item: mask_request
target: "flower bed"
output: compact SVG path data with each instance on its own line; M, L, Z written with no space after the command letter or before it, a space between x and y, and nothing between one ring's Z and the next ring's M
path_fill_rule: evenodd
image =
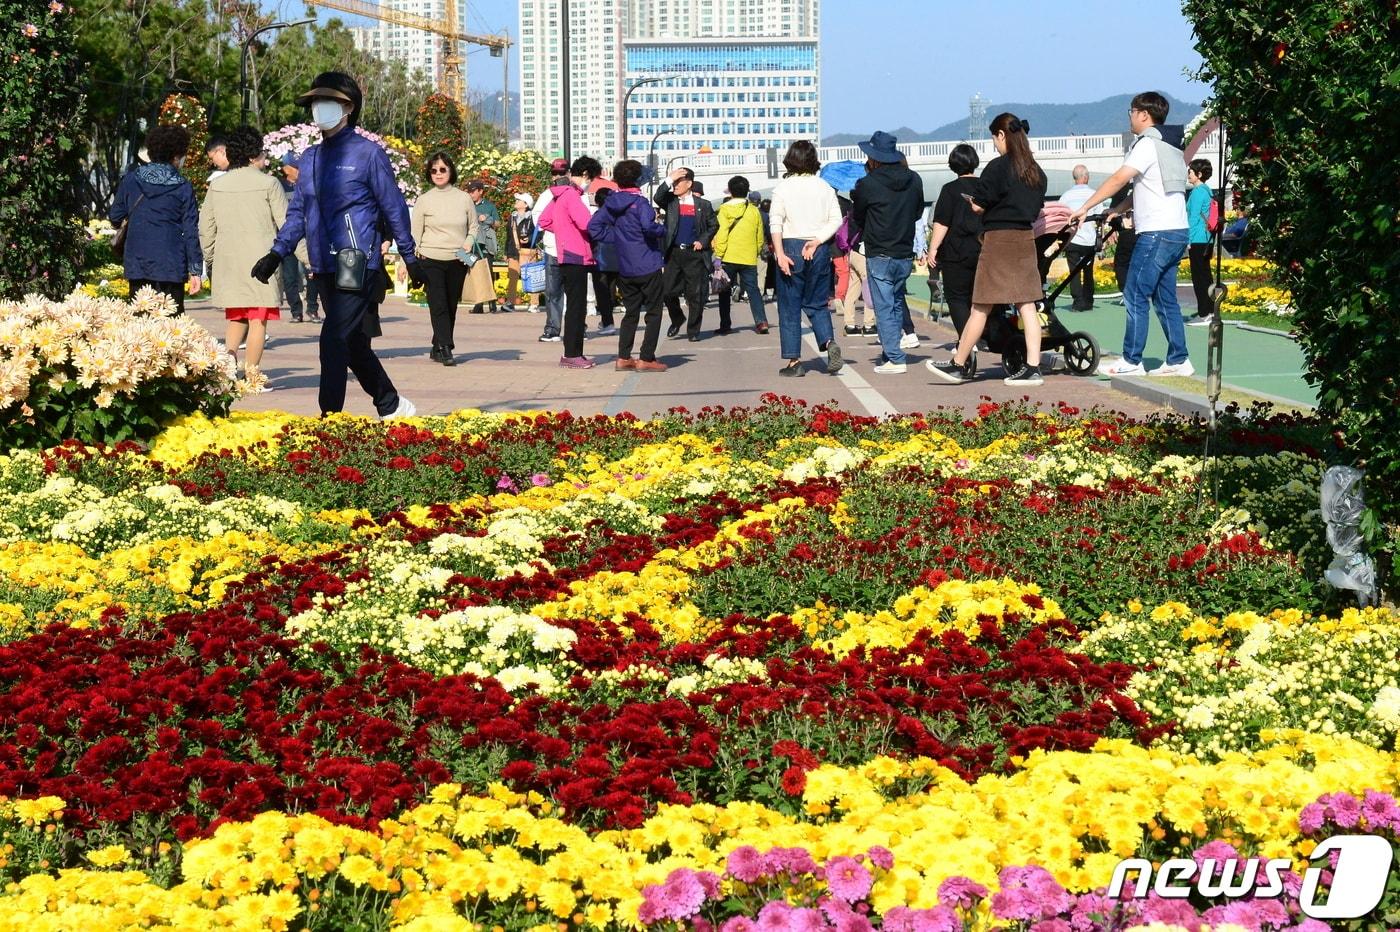
M974 420L946 413L878 420L771 398L759 409L674 414L658 419L464 413L389 426L345 416L313 421L278 414L188 419L145 448L66 446L4 457L0 466L0 796L9 849L0 917L119 928L156 918L174 927L343 928L593 927L798 928L960 928L994 922L1186 921L1174 902L1119 904L1094 898L1121 858L1188 856L1209 841L1303 866L1331 794L1395 793L1396 688L1397 620L1387 612L1345 612L1314 584L1327 555L1316 514L1298 519L1320 472L1317 426L1294 418L1224 424L1225 457L1204 475L1191 425L986 404ZM1197 902L1208 923L1229 921L1241 908ZM1307 696L1346 694L1346 706L1309 707ZM1221 501L1199 506L1202 481Z

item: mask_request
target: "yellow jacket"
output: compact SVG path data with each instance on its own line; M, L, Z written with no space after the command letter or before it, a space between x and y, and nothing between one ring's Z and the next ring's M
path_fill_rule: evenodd
M712 242L713 255L726 263L741 265L756 265L763 241L763 225L760 209L745 199L732 198L725 201L718 210L716 216L719 229Z

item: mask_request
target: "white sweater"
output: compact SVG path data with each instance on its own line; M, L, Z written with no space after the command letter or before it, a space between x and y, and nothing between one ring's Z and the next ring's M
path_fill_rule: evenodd
M770 230L775 239L793 239L827 241L834 236L842 220L839 206L834 189L816 175L805 174L789 176L780 181L773 191L770 213Z

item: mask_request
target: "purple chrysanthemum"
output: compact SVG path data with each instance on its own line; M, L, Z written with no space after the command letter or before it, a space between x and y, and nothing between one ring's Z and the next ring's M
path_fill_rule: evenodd
M853 858L846 856L839 856L829 860L825 866L824 873L828 887L834 895L848 902L854 902L868 896L874 879L869 870Z

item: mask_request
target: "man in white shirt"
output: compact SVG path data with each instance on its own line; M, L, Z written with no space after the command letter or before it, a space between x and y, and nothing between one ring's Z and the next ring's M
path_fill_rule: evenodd
M1112 375L1191 376L1195 370L1189 361L1183 320L1176 292L1178 264L1186 251L1189 237L1185 201L1186 166L1183 152L1163 142L1158 127L1166 118L1170 105L1159 92L1144 92L1133 97L1129 112L1130 126L1136 138L1122 165L1072 216L1072 221L1082 221L1092 208L1109 198L1129 182L1134 182L1133 213L1137 239L1123 293L1127 314L1122 359L1100 364L1099 374ZM1149 304L1153 304L1169 344L1165 364L1146 373L1141 358L1146 342Z
M1065 251L1071 274L1069 285L1072 302L1071 311L1088 311L1094 308L1094 266L1096 235L1095 229L1090 224L1082 224L1070 241ZM1072 168L1073 186L1061 195L1058 203L1075 211L1085 204L1095 191L1089 184L1089 171L1085 165L1079 164ZM1102 210L1095 210L1092 215L1097 216Z

